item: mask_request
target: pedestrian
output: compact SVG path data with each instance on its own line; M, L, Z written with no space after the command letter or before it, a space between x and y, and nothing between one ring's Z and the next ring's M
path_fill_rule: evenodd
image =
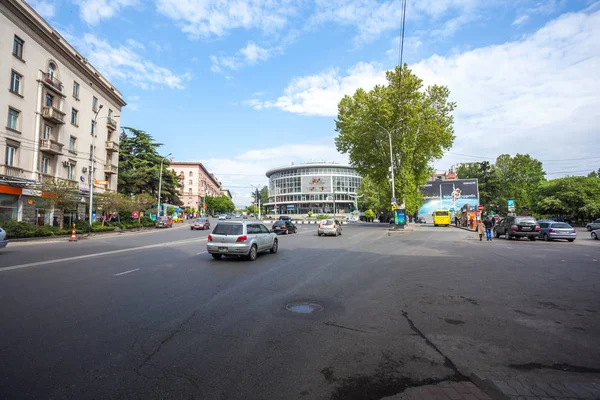
M58 227L59 225L58 217L56 216L54 216L53 220L53 224L51 224L55 227Z
M469 220L469 226L470 228L474 228L474 220L472 216L471 216Z
M486 237L487 241L491 241L492 239L492 229L494 224L493 223L493 219L488 216L485 220L484 222Z
M459 220L458 216L455 215L454 222L455 222L455 226L458 227Z
M486 232L486 229L484 223L480 220L477 221L476 230L476 232L479 236L481 242L483 237L483 236Z

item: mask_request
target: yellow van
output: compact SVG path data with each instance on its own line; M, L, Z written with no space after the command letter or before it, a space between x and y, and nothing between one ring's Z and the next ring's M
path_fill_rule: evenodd
M435 210L433 213L433 220L434 226L442 225L449 226L451 223L451 215L449 210Z

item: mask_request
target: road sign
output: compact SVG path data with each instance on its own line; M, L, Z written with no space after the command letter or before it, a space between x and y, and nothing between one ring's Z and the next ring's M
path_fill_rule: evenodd
M396 198L394 197L392 197L391 201L394 205L396 202Z
M108 185L108 181L104 180L94 180L94 184L97 185Z
M392 205L391 210L394 211L396 210L396 205Z
M132 211L131 218L134 219L138 219L139 217L139 213L138 211L134 211L133 213Z
M515 201L513 200L507 200L508 210L510 212L514 212L515 208Z
M478 207L479 212L480 210L481 212L484 208L484 206L480 205Z

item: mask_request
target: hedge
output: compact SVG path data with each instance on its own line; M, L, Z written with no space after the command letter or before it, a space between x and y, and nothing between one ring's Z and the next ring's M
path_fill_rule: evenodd
M0 221L0 225L6 232L9 239L21 238L44 237L70 235L72 231L70 226L65 226L62 230L58 227L43 225L45 226L38 226L25 222L19 222L10 220ZM149 217L142 217L140 222L131 220L123 222L105 222L104 226L99 222L94 222L91 227L87 221L75 221L76 231L78 234L94 232L104 232L115 231L117 228L122 229L132 229L144 227L151 227L155 225L154 221Z

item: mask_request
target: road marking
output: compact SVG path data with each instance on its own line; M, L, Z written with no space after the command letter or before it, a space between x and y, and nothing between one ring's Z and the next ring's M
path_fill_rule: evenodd
M136 269L135 269L119 273L118 273L113 276L118 276L134 272L139 270L139 268L138 268Z
M155 244L143 246L124 249L89 254L65 258L42 261L5 267L0 267L0 273L7 271L27 268L51 264L55 264L63 262L73 261L103 256L123 253L154 248L167 247L181 244L185 244L204 241L208 238L201 238L199 239L189 239L171 242L164 242L159 244Z
M198 255L205 254L208 252L206 251L202 252L196 254Z

